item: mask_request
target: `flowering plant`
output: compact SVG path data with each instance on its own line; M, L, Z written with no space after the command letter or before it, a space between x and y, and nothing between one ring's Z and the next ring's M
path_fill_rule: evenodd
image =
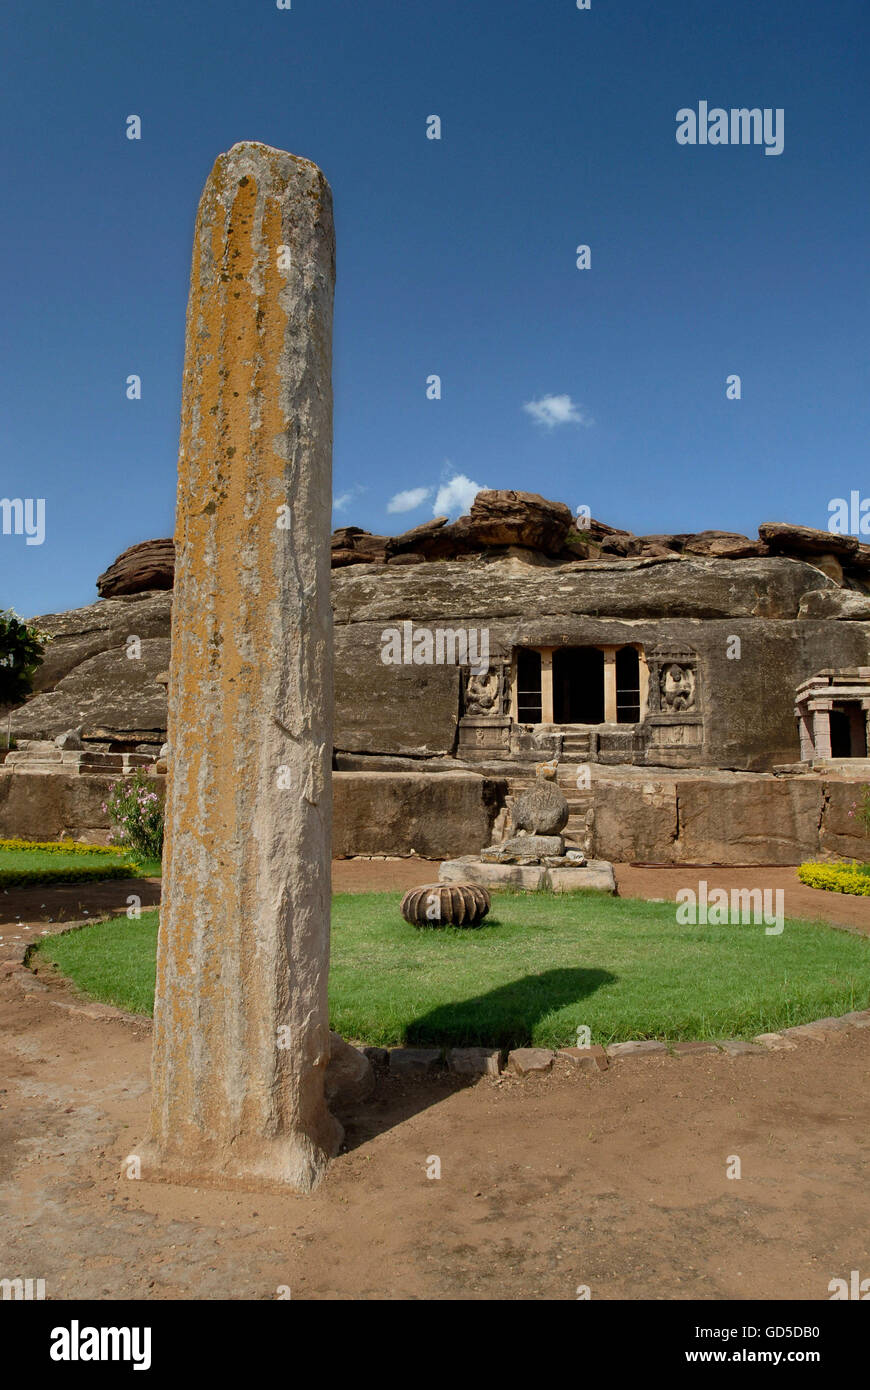
M111 843L132 848L137 853L149 858L160 858L162 851L164 828L164 812L163 801L153 789L153 779L148 778L138 769L128 781L118 781L101 809L108 813L114 828L109 837Z
M860 802L853 802L851 808L848 813L849 817L857 819L861 824L868 835L870 835L870 786L864 786Z

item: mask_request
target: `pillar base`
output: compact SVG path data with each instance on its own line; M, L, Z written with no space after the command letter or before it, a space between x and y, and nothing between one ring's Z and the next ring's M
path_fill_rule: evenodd
M159 1182L191 1187L209 1187L227 1190L306 1194L314 1190L323 1178L331 1160L338 1152L344 1136L343 1126L330 1115L332 1137L328 1149L314 1144L303 1136L266 1139L236 1143L224 1150L209 1152L161 1148L149 1140L131 1151L140 1161L139 1180L149 1182Z

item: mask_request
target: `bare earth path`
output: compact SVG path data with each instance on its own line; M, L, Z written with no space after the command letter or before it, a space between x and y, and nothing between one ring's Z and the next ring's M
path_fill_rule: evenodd
M870 1270L870 1193L866 1182L870 1030L852 1030L784 1052L740 1057L650 1058L619 1062L599 1077L559 1069L549 1076L463 1086L449 1079L414 1083L381 1076L375 1098L359 1115L346 1116L347 1146L317 1193L307 1198L151 1186L119 1175L146 1125L150 1034L137 1024L99 1018L60 983L26 992L10 977L0 979L0 1277L45 1277L48 1298L273 1298L283 1285L297 1298L574 1299L578 1285L589 1285L593 1298L828 1298L829 1279ZM795 886L792 870L624 870L618 874L622 892L663 898L704 876L710 885L785 886L787 913L819 917L818 893ZM335 889L397 888L438 877L436 865L411 861L337 863ZM36 936L46 894L37 903L18 894L4 897L1 943ZM131 885L78 885L66 909L123 910L128 891L146 893L140 880ZM868 904L827 894L824 903L861 913L844 921L867 927ZM427 1179L426 1164L433 1154L441 1159L441 1180ZM730 1155L741 1158L742 1178L725 1177Z

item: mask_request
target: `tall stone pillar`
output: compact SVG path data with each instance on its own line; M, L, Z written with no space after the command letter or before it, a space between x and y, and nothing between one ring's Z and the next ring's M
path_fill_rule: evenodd
M554 720L553 662L553 648L542 648L540 652L541 658L541 723L545 725L553 724Z
M649 711L650 670L643 649L638 649L639 676L639 717L641 721L645 719Z
M604 647L604 722L609 723L617 723L616 647Z
M154 1028L151 1141L143 1153L142 1177L224 1184L277 1184L303 1191L313 1188L340 1141L341 1130L324 1105L324 1077L329 1048L327 1004L330 892L332 666L329 549L331 505L331 358L334 240L330 187L311 162L260 144L242 143L217 159L203 192L197 216L187 321L176 527L176 564L169 691L167 824Z

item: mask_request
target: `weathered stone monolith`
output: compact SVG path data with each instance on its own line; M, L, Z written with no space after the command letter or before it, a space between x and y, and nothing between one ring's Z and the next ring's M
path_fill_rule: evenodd
M326 1000L330 898L332 668L329 541L331 504L331 359L334 241L330 188L315 164L260 144L242 142L217 159L199 202L187 318L175 544L176 566L169 693L167 824L154 1027L152 1129L142 1162L142 1177L227 1184L279 1184L305 1192L316 1184L342 1135L323 1098L330 1043Z

